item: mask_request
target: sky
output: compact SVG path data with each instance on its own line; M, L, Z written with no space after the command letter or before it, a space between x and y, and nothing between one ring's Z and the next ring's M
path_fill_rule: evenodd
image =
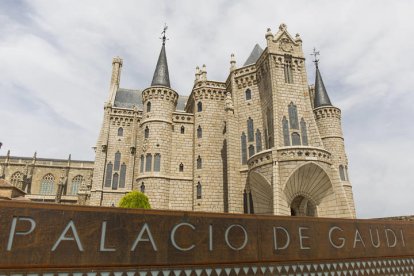
M332 103L342 110L342 120L350 173L358 218L369 218L402 215L414 215L414 76L414 21L412 17L414 1L384 1L378 0L368 1L309 1L305 0L289 1L270 0L210 1L182 0L159 1L61 0L37 1L1 0L0 6L0 140L3 144L0 155L5 155L8 149L15 156L32 156L35 150L40 158L66 158L70 153L75 160L94 160L93 150L103 118L103 106L108 96L112 58L119 55L124 60L121 82L122 88L143 89L150 85L161 45L160 36L165 22L168 26L167 56L172 87L182 95L189 95L193 84L195 67L206 64L208 79L222 81L228 76L230 56L234 52L238 64L242 65L256 43L265 48L265 34L268 27L276 34L279 24L285 23L291 35L300 34L303 41L303 49L307 58L307 70L310 84L314 83L314 67L311 54L314 46L320 51L320 69Z

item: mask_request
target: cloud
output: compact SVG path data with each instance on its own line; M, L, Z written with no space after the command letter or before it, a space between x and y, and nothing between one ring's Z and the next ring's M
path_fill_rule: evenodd
M300 33L307 62L309 82L313 84L314 70L310 54L315 46L321 51L321 71L332 102L343 110L343 125L357 210L360 217L374 217L414 213L409 195L413 194L412 152L414 137L412 124L414 100L414 72L411 62L414 58L414 25L411 14L414 5L412 1L332 1L131 1L87 0L80 3L66 0L40 1L0 1L0 56L1 64L0 93L0 138L4 145L0 154L10 148L13 154L31 156L36 149L41 157L66 158L70 152L75 159L94 159L92 148L95 144L103 115L103 104L108 95L112 56L120 55L124 60L121 87L143 89L150 84L160 48L160 32L165 21L169 25L167 51L172 86L181 94L188 95L192 88L195 67L206 63L209 79L224 81L228 75L230 54L235 53L238 65L243 64L255 44L266 47L264 36L268 26L276 33L279 24L285 21L291 34Z

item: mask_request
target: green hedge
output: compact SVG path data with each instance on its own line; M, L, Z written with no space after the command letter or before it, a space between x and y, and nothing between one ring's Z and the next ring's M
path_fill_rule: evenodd
M147 209L151 209L151 207L147 196L144 194L140 192L136 191L133 191L128 193L121 199L119 203L119 207L124 208L136 208Z

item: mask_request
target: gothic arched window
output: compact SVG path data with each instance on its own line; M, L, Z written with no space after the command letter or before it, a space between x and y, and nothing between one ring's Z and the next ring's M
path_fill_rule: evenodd
M292 56L290 55L285 55L284 73L285 77L285 82L288 83L293 83L292 65L291 64L292 60Z
M151 102L148 102L147 104L147 108L146 112L151 112Z
M284 146L290 146L290 137L288 121L285 116L284 116L282 120L283 135L284 139Z
M44 195L53 195L54 191L54 181L55 179L53 175L49 173L44 176L41 182L39 194Z
M253 156L255 154L255 150L253 145L250 145L249 148L249 158Z
M253 118L252 120L250 116L247 121L248 136L248 140L249 142L254 141L254 131Z
M18 171L14 173L13 174L10 179L10 182L13 186L18 187L23 179L23 173L22 173L19 171Z
M183 163L180 163L179 168L179 172L183 172L184 171L184 167Z
M197 169L202 169L202 159L200 155L199 155L197 159Z
M119 187L118 186L119 177L118 173L114 173L112 181L112 189L115 190Z
M148 153L146 156L146 163L145 170L146 172L150 172L152 168L152 154Z
M140 189L141 193L145 193L145 185L143 181L140 187Z
M301 145L300 136L297 132L293 132L291 136L292 136L292 144L293 146L300 145Z
M345 178L345 174L344 167L345 166L341 165L339 167L339 172L341 181L345 181L346 180Z
M197 138L202 138L202 129L200 125L199 125L197 129Z
M159 172L160 171L161 157L160 153L156 153L154 156L154 170L155 172Z
M119 188L125 188L126 176L126 170L127 168L125 163L124 162L121 166L120 173Z
M118 136L123 136L123 129L124 128L120 127L118 129Z
M114 171L119 171L121 158L121 154L118 150L115 154L114 165Z
M109 162L106 167L105 185L105 187L111 187L111 183L112 177L113 166L111 162Z
M82 175L76 175L72 180L71 186L70 195L77 195L79 188L82 183L84 178L83 177Z
M247 145L246 136L244 132L242 132L241 139L241 148L242 154L241 152L242 156L242 164L247 164Z
M293 129L298 129L298 118L297 109L296 105L293 104L293 102L291 102L288 107L288 111L290 124L290 128Z
M142 173L144 170L144 155L141 155L140 160L140 172Z
M183 134L185 133L185 127L183 126L181 126L181 131L180 129L182 135Z
M201 199L202 197L202 187L200 182L199 181L196 188L197 190L196 196L197 194L197 199Z
M306 123L303 118L301 118L300 125L301 129L302 141L302 145L308 145L308 144L307 130Z
M147 125L144 132L144 138L147 139L149 138L149 128Z
M261 137L261 133L259 129L257 129L256 132L256 151L258 152L262 151L262 144Z
M202 102L198 102L197 105L197 111L200 112L202 111Z
M251 100L252 95L251 94L251 90L249 89L248 88L245 92L245 99L247 100Z

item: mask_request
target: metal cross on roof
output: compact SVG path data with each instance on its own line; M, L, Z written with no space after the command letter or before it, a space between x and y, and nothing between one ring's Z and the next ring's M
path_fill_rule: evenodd
M314 59L313 61L315 64L317 68L318 66L319 59L317 59L317 56L320 55L319 51L316 51L316 47L315 49L314 47L313 52L311 55L314 56Z
M162 33L160 33L164 36L161 38L159 38L163 40L163 45L165 45L165 41L169 39L166 38L166 31L168 28L168 26L166 24L165 22L164 27Z

